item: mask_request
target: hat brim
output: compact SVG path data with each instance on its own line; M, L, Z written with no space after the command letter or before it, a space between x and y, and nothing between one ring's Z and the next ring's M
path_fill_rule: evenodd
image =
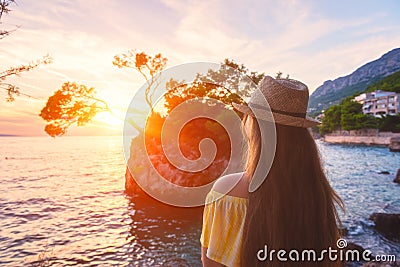
M233 107L237 110L245 114L250 115L258 119L275 122L275 123L290 126L305 128L309 128L320 124L321 122L317 120L307 116L304 118L281 114L269 111L265 109L251 108L245 105L238 104L236 103L232 103Z

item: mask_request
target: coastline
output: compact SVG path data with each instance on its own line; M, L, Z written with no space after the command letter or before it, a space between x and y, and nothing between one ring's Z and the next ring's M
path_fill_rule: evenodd
M389 146L391 137L385 137L357 136L335 136L327 135L322 138L323 142L338 144L361 144L366 145L385 146Z
M323 136L322 139L324 142L338 144L354 144L367 145L382 146L389 147L391 143L391 140L400 138L400 133L384 132L368 132L362 131L364 132L354 131L342 131Z

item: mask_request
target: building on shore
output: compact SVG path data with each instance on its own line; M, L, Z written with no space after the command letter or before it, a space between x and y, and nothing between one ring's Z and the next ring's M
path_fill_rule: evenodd
M380 117L383 115L395 115L400 113L400 95L399 93L383 91L378 90L374 92L364 93L360 95L355 97L354 100L362 104L362 110L364 114L372 115L376 117Z

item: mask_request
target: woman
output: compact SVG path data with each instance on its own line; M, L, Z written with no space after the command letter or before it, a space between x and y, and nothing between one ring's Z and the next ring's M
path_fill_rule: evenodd
M322 250L337 249L336 243L340 236L338 227L340 223L335 204L342 208L342 201L330 186L322 168L317 147L308 128L318 124L319 122L306 116L308 101L308 87L301 82L289 79L274 79L267 76L260 83L258 93L253 93L248 106L234 105L236 109L244 114L244 121L248 139L248 155L245 172L221 177L214 185L207 198L203 216L203 226L201 238L203 266L340 266L340 261L329 258ZM264 108L265 114L272 112L276 130L276 141L275 156L266 178L259 188L252 192L248 190L263 148L267 147L261 131L268 123L257 115ZM270 107L260 105L262 96L268 103ZM315 253L315 259L313 254L305 251L312 249ZM220 193L234 187L226 194ZM278 255L278 250L284 250Z

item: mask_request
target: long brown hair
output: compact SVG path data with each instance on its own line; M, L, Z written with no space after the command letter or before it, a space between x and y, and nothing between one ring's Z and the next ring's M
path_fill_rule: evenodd
M331 187L322 168L318 150L315 142L309 130L305 128L287 126L276 124L276 147L275 156L270 170L263 184L255 191L249 193L241 257L241 265L246 267L259 266L340 266L340 262L331 262L326 255L324 261L315 262L311 261L279 261L275 254L273 260L260 261L257 257L257 252L267 246L268 251L284 249L287 253L295 248L301 254L302 250L311 249L316 250L318 259L319 252L330 247L337 250L336 243L340 235L339 228L340 222L335 203L343 209L343 202ZM250 116L246 116L250 123L248 136L249 140L249 148L246 170L248 177L253 176L263 145L261 139L260 127L255 119ZM288 254L284 255L288 259Z

